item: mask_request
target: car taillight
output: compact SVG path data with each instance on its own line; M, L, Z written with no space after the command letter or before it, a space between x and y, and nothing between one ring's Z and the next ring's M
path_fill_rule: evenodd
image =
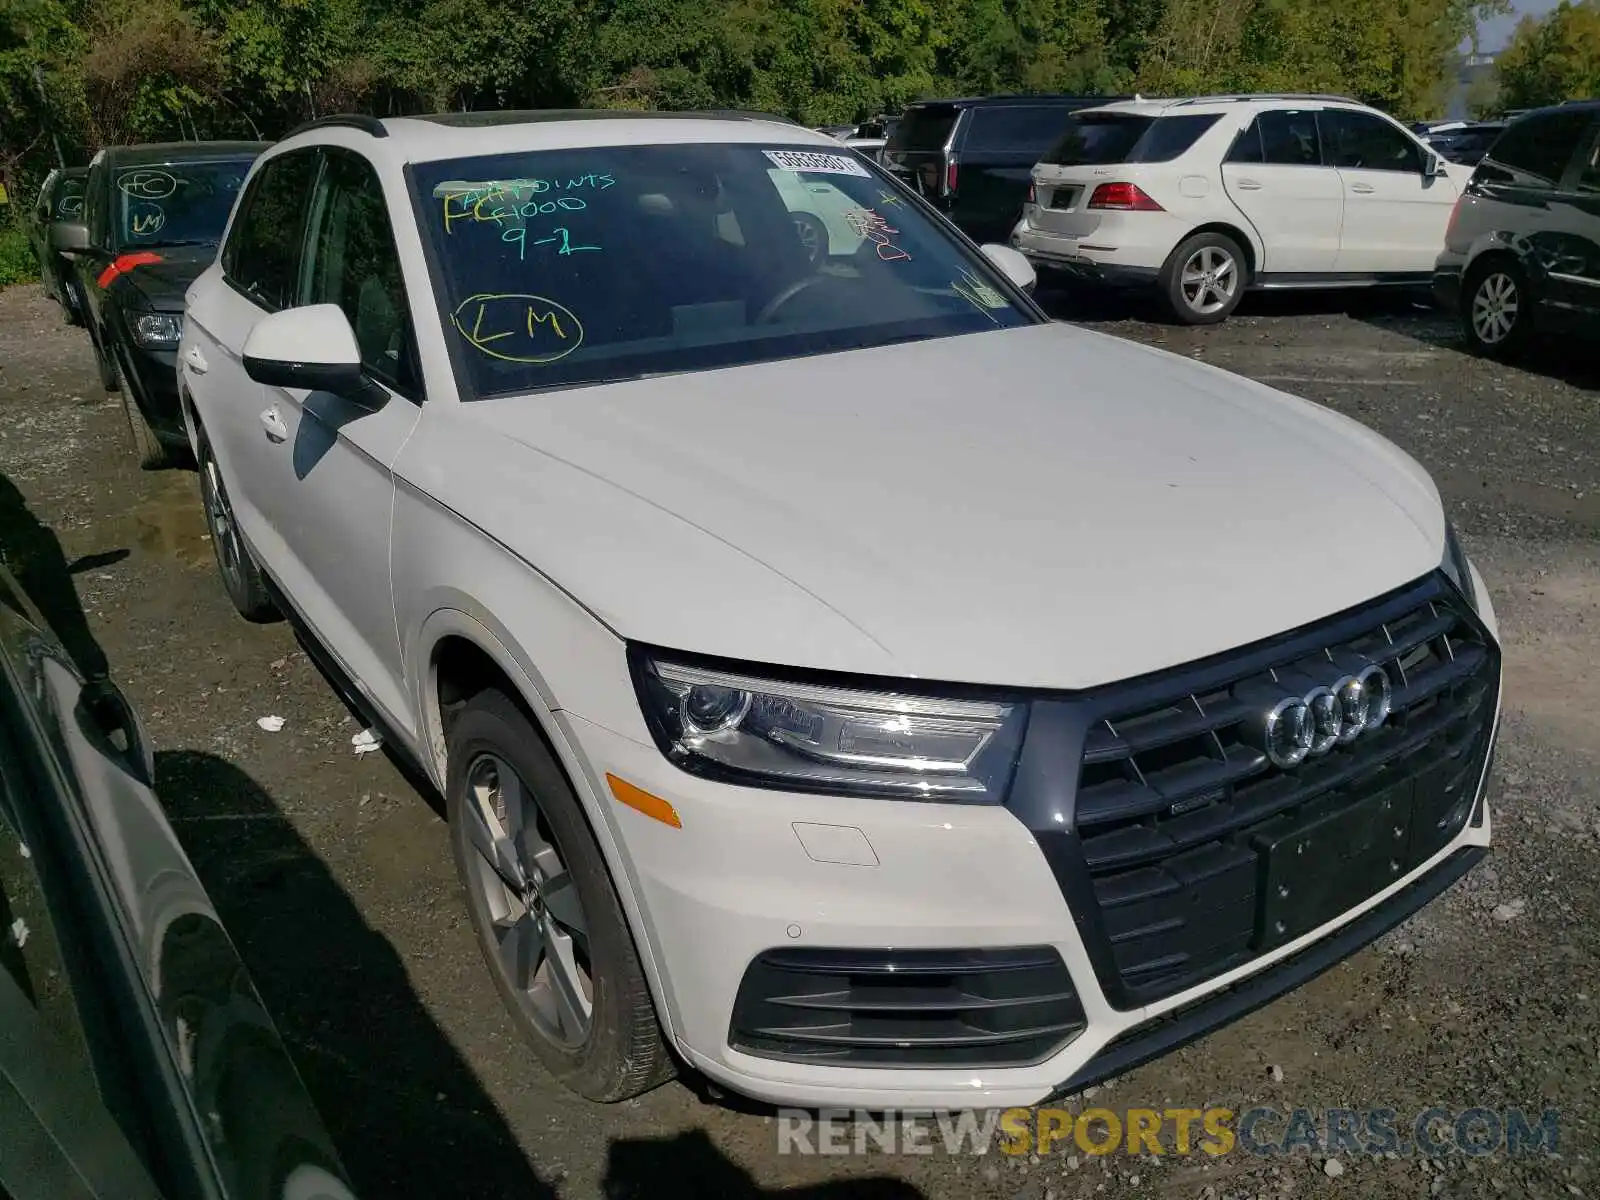
M1097 185L1087 206L1091 209L1102 209L1126 211L1164 211L1163 207L1135 184L1123 182L1115 182Z
M1036 189L1034 184L1030 183L1027 194L1027 202L1030 204L1036 204Z
M97 284L102 290L107 288L118 276L127 272L138 266L162 262L161 257L153 252L142 251L118 255L97 278Z
M945 173L944 190L947 195L952 195L957 191L958 175L958 162L952 158L947 160Z

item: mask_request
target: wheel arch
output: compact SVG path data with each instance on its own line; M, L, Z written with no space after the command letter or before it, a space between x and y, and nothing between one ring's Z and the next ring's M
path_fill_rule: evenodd
M1260 251L1251 234L1238 225L1225 221L1213 221L1198 226L1190 231L1178 244L1180 246L1191 238L1202 234L1213 233L1228 237L1240 246L1245 258L1245 266L1251 278L1244 285L1248 287L1258 272L1260 260Z
M424 769L442 793L448 786L446 748L452 716L446 708L459 706L484 687L498 687L523 710L566 778L595 837L632 934L665 1037L670 1045L678 1046L670 991L655 948L654 927L642 902L639 881L600 779L595 777L556 716L558 709L542 677L506 632L459 608L436 609L421 626L415 659L421 759Z

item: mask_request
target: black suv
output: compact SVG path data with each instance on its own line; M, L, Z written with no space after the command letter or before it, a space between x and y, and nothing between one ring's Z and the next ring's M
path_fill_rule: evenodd
M919 101L909 106L888 138L881 163L934 204L975 241L1007 243L1027 196L1033 166L1060 138L1072 112L1109 102L1113 98L1054 95L1012 95L991 97Z
M83 221L59 224L57 244L75 259L76 286L105 388L122 393L134 446L143 466L158 466L166 460L168 448L186 445L176 386L176 354L187 287L212 261L236 197L253 162L269 143L191 142L107 148L94 157L85 183Z
M1597 162L1597 129L1600 125L1600 101L1587 101L1533 111L1513 121L1480 161L1451 218L1434 276L1434 292L1443 305L1458 312L1466 339L1476 352L1498 356L1512 355L1540 324L1600 324L1600 166Z

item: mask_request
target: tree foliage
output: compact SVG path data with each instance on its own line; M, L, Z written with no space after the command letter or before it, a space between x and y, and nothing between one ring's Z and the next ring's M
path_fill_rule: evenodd
M1508 108L1530 108L1600 95L1600 0L1565 1L1542 18L1525 17L1517 26L1507 49L1497 58L1496 67L1500 102Z
M105 142L227 136L277 136L300 121L333 111L403 112L501 107L754 108L823 124L860 118L935 94L1054 90L1101 93L1179 94L1215 90L1315 90L1350 94L1410 117L1440 112L1462 42L1474 35L1479 17L1506 8L1507 0L564 0L485 5L475 0L0 0L0 165L37 174L53 160L56 135L72 159ZM1518 34L1533 58L1546 52L1547 27L1562 29L1553 44L1577 44L1557 88L1590 89L1600 46L1585 60L1580 47L1600 43L1599 0L1585 0Z

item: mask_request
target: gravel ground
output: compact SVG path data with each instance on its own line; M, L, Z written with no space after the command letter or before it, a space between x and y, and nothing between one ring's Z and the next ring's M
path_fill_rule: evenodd
M31 286L0 293L0 545L9 560L73 562L74 572L29 578L78 653L104 654L155 738L162 797L283 1031L364 1195L375 1197L986 1197L1433 1197L1600 1195L1594 1101L1600 1069L1600 854L1600 361L1572 343L1545 346L1536 372L1466 358L1443 317L1407 302L1305 300L1248 306L1224 327L1196 332L1147 322L1143 314L1051 298L1062 314L1318 399L1383 431L1428 466L1493 593L1505 636L1505 711L1494 785L1496 850L1484 865L1401 929L1299 991L1186 1049L1115 1080L1091 1100L1104 1107L1391 1108L1408 1117L1430 1106L1560 1110L1559 1156L1407 1158L1084 1156L1073 1147L1045 1156L779 1156L774 1116L681 1081L628 1104L602 1108L572 1098L546 1077L503 1018L466 924L437 807L380 755L353 756L354 723L282 625L254 627L235 619L214 573L192 472L136 470L119 401L99 390L87 341ZM1338 496L1302 496L1307 531L1337 516ZM285 717L281 733L257 728L262 715Z

